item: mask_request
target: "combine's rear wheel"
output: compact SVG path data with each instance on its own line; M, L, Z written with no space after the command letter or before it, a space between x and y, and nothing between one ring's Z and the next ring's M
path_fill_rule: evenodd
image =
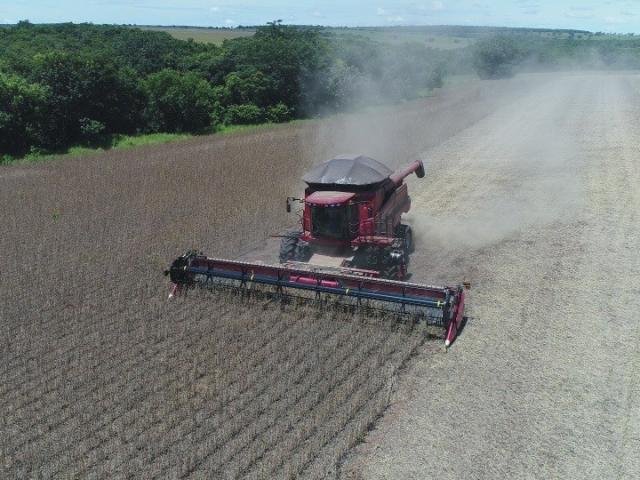
M397 226L396 236L403 240L403 247L407 255L407 256L415 251L415 247L414 243L412 230L410 226L403 224Z

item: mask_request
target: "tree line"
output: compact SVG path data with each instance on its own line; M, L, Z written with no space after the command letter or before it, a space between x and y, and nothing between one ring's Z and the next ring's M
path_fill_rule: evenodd
M127 27L84 24L35 25L25 21L0 29L0 155L21 156L28 153L63 151L73 145L108 145L112 136L151 133L189 133L212 132L224 125L282 122L364 105L412 99L430 89L441 86L446 75L476 72L482 79L504 78L520 71L570 68L640 68L640 37L613 36L563 30L562 37L548 35L548 31L503 31L480 38L472 46L447 51L430 48L423 42L382 42L360 34L336 35L331 29L286 26L277 21L258 28L254 36L225 40L221 46L174 39L168 33Z
M583 69L636 70L640 69L640 38L632 35L607 35L599 33L577 32L569 31L565 38L552 38L525 32L521 34L496 35L481 39L473 46L471 60L475 70L481 78L492 79L509 77L519 72L573 69Z
M62 151L75 144L98 144L112 135L163 132L209 132L223 125L278 122L346 108L363 92L367 92L367 101L394 101L416 97L421 90L441 86L445 73L446 58L442 52L418 44L390 45L359 37L337 42L332 35L315 28L285 26L275 21L258 29L255 36L226 40L221 46L174 39L167 33L126 27L85 24L36 25L24 21L0 31L0 153L17 156L32 152Z

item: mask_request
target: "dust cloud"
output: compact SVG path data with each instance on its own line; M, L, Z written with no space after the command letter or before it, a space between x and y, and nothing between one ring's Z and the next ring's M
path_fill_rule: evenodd
M414 191L414 206L405 219L412 225L418 241L449 250L464 248L481 248L513 238L533 228L547 228L555 223L571 221L578 213L584 201L584 188L581 178L567 173L566 164L580 164L579 149L575 139L567 136L560 106L554 118L561 119L551 123L541 115L541 106L553 105L557 96L563 94L566 81L569 77L563 74L554 74L556 88L545 85L526 89L510 104L466 132L425 153L431 160L432 169L426 173L431 183L422 191ZM439 170L452 162L462 162L459 170L445 178L437 178ZM518 130L535 129L540 134L523 137ZM468 172L477 171L477 164L483 164L483 175L475 178ZM468 138L484 138L481 144L467 145ZM448 197L456 200L455 204L447 202Z
M581 179L567 175L564 165L581 160L575 158L579 149L575 139L564 136L563 112L558 111L550 124L536 115L542 106L559 105L566 94L566 84L579 64L558 65L555 73L522 73L511 79L480 81L435 90L433 97L405 102L401 105L389 106L394 99L382 99L384 87L370 80L361 84L359 89L353 88L349 106L361 111L336 115L319 122L314 129L312 142L304 147L306 167L341 154L360 154L370 156L396 169L415 159L422 159L427 169L426 179L407 179L414 206L404 220L412 226L418 242L451 250L462 248L481 248L513 238L530 228L541 228L572 216L581 208L584 196ZM486 166L486 178L470 178L462 166L456 177L439 178L450 162L471 164L476 161ZM521 138L520 132L529 126L542 133L538 136ZM479 135L486 140L481 144L464 144ZM504 156L492 159L497 144Z
M415 99L418 91L427 96L430 87L435 85L431 79L440 70L439 59L435 53L432 58L424 56L426 51L420 49L416 53L406 46L408 58L401 58L386 51L367 57L361 52L356 53L358 68L341 66L338 72L323 72L321 78L309 79L304 88L309 92L314 92L326 85L325 75L334 78L335 88L339 91L335 104L309 112L322 118L315 129L313 140L306 148L305 164L312 165L342 154L360 154L374 158L394 169L409 161L418 158L426 145L432 142L432 135L425 133L424 122L429 120L426 105L434 99ZM313 93L304 96L313 97ZM443 118L442 123L448 122Z
M573 183L567 189L564 180L558 180L539 185L545 194L550 194L555 198L551 201L544 201L546 197L537 197L533 189L524 189L514 197L508 195L488 201L484 201L470 214L463 214L443 216L426 211L414 209L405 217L406 223L411 224L417 243L426 243L450 250L465 248L480 249L518 236L529 229L550 224L568 216L578 208L581 189L578 183Z

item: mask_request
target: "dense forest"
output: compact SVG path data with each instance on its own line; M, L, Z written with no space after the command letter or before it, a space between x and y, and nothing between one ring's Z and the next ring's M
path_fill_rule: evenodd
M367 105L412 99L442 85L445 75L476 72L483 78L505 78L519 71L561 68L640 68L640 39L563 30L551 38L546 31L496 31L475 39L471 46L444 51L416 41L386 42L362 34L338 35L329 29L280 25L277 21L256 29L256 35L226 40L220 45L178 40L163 32L128 27L81 24L34 25L25 20L14 26L0 28L0 160L32 153L65 151L71 145L107 145L111 136L123 134L212 132L224 125L280 122ZM466 29L457 33L478 36L480 31Z
M420 90L441 86L445 59L442 52L417 45L389 46L364 39L336 42L317 29L287 27L275 22L257 30L254 36L225 41L221 46L176 40L166 33L124 27L68 24L40 25L20 22L17 26L0 30L0 154L21 155L31 151L59 151L73 144L92 144L110 135L158 132L206 132L224 124L252 124L264 122L280 122L344 108L363 91L368 92L368 101L385 100L394 101L416 97Z

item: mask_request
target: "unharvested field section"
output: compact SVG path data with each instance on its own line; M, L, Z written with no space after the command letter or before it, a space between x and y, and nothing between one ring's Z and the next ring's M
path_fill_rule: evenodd
M161 273L171 259L189 248L199 248L211 255L236 256L292 222L284 210L284 198L302 188L298 178L309 165L338 153L360 151L397 167L512 101L523 87L544 80L525 78L445 92L439 97L365 115L346 115L323 121L240 134L194 138L187 141L43 164L0 168L0 292L0 406L0 477L15 478L89 476L163 478L285 478L297 473L320 478L335 470L337 462L384 408L399 367L424 340L418 333L382 322L289 306L284 310L265 301L194 295L169 304L166 299L166 280Z
M118 321L124 313L102 304L100 311L56 318L67 323L61 330L48 336L46 346L24 341L30 353L11 356L3 366L3 468L7 476L81 477L96 474L103 479L137 474L146 478L190 478L202 476L221 478L284 478L302 473L311 478L323 478L350 444L354 443L387 401L393 372L423 337L386 327L300 310L284 313L272 305L240 307L237 298L224 297L166 304L146 302L138 308L127 308L126 321Z
M239 297L202 295L167 303L167 281L161 274L172 254L172 243L189 247L205 237L227 253L242 244L242 231L256 233L267 227L254 217L256 227L235 227L228 216L244 217L243 201L259 204L268 187L242 188L243 196L235 196L229 187L220 198L224 205L211 201L233 175L217 175L202 181L197 168L188 173L167 166L150 182L141 165L149 157L126 169L127 159L93 171L80 163L77 170L60 164L60 170L46 177L36 170L4 170L3 201L14 200L4 213L10 228L3 236L2 288L9 292L2 305L0 395L3 414L0 423L0 467L7 478L100 477L189 478L203 476L221 478L284 478L303 473L320 478L360 436L386 403L395 371L424 338L393 326L329 314L319 314L290 305L283 312L277 304ZM192 222L204 213L220 220ZM201 159L202 174L214 163Z

